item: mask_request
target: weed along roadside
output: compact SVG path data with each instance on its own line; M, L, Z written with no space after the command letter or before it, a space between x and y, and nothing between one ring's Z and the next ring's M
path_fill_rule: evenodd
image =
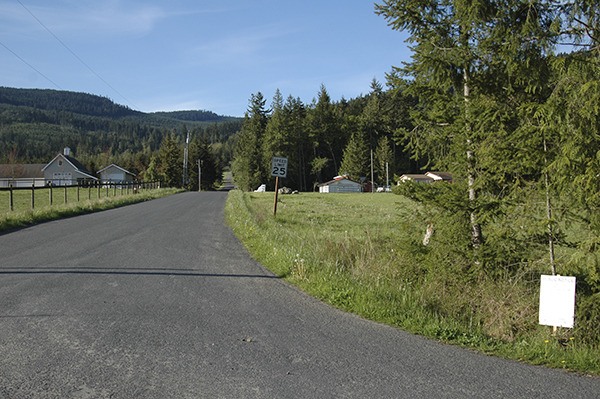
M91 189L75 187L55 187L51 192L49 188L45 188L43 193L31 194L30 190L0 191L0 203L8 204L10 199L13 210L8 207L0 210L0 231L3 231L61 218L110 209L131 204L171 195L181 191L177 189L156 188L149 186L148 188L123 191L104 187ZM58 196L57 193L60 193L60 199L51 199Z
M453 248L447 244L436 246L435 234L427 247L422 242L427 230L427 222L420 219L422 211L414 202L402 196L389 194L330 194L304 193L280 197L279 210L275 219L272 214L272 193L248 193L234 190L229 193L225 210L227 222L255 259L279 276L310 294L338 308L421 335L519 361L599 375L600 371L600 352L597 343L588 336L578 336L578 330L559 329L554 336L550 328L538 325L539 275L545 270L530 270L522 274L487 277L483 274L476 274L452 257ZM454 263L449 266L445 258L451 258Z

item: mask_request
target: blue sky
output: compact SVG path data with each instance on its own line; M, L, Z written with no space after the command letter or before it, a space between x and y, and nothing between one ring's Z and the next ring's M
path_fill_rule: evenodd
M252 93L262 92L269 102L278 88L286 98L290 94L308 104L318 95L322 83L334 101L353 98L368 93L373 77L384 84L386 73L411 57L405 41L406 34L391 30L382 16L375 15L373 2L366 0L109 0L0 0L0 86L57 89L90 93L105 96L116 102L144 112L201 109L224 115L243 116Z

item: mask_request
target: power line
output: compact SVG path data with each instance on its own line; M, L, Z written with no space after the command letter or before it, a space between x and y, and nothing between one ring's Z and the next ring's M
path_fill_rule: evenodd
M7 50L11 53L22 62L47 80L51 83L57 88L61 90L62 90L62 88L48 77L32 65L29 63L15 52L3 43L0 40L0 45L1 45Z
M133 106L134 110L138 108L128 99L109 83L103 78L92 68L83 60L70 48L55 34L31 11L20 1L22 0L16 0L50 35L51 35L68 51L83 65L90 71L108 87L116 93L129 104Z

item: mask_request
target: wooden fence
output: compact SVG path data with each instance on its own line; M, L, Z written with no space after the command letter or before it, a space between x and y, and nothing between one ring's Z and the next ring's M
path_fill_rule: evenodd
M135 181L133 182L84 182L74 185L52 185L50 182L48 185L41 187L32 183L30 187L0 187L0 199L8 205L8 211L23 210L51 206L55 204L65 204L71 202L79 202L81 201L135 194L142 190L161 188L160 181L145 182L141 181Z

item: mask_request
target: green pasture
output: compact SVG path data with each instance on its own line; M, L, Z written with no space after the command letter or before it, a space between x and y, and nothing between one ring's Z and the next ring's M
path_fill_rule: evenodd
M43 208L51 205L57 205L114 197L122 197L133 193L132 188L98 187L77 187L58 186L54 187L38 187L34 189L26 188L13 189L12 193L13 211L25 211L37 208ZM2 190L0 193L0 213L11 211L10 198L10 190Z
M51 190L47 187L34 190L28 189L12 190L12 211L11 206L10 192L6 190L0 191L0 231L6 230L64 217L104 210L161 197L172 194L181 190L167 189L143 189L135 192L131 189L126 189L99 187L55 187Z

